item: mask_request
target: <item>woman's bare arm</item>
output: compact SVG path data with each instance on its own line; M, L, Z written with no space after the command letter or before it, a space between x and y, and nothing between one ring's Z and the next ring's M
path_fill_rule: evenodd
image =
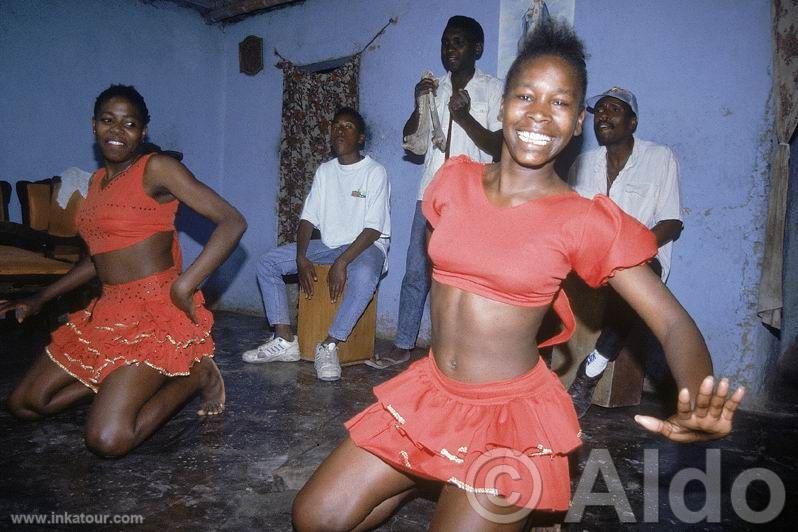
M28 298L11 301L0 301L0 315L13 309L17 309L17 318L20 322L30 316L37 314L45 303L53 299L69 292L88 282L96 276L96 270L91 258L87 256L78 262L65 275L36 294Z
M215 223L216 227L202 251L193 263L181 274L172 287L172 297L175 304L192 316L194 304L190 305L191 297L205 279L226 260L235 248L246 229L246 221L236 209L210 188L199 181L193 175L184 165L168 156L154 155L148 163L144 180L145 189L154 197L170 195Z
M636 416L636 420L647 429L660 433L675 441L685 442L721 438L731 431L733 414L743 397L745 389L739 388L729 397L729 383L724 378L715 386L711 358L702 335L691 317L651 269L643 265L617 272L608 283L638 314L646 323L661 343L670 369L680 390L677 403L678 413L667 420L660 420L646 416Z

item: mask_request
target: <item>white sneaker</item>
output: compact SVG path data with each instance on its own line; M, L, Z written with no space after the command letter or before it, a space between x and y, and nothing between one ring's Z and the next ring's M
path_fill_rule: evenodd
M263 363L280 361L283 362L294 362L300 360L300 354L298 340L295 336L293 341L290 342L278 336L276 336L265 343L254 349L246 351L242 354L242 358L245 362L252 363Z
M322 343L318 344L315 351L315 357L314 364L317 374L318 379L325 381L335 381L341 379L341 367L339 361L336 343L331 342L326 345Z

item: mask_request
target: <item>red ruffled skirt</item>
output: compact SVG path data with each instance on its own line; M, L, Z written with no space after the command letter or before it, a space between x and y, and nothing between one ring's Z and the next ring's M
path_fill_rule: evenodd
M570 397L554 373L541 360L530 372L510 380L473 384L453 380L440 373L431 352L429 357L414 363L405 372L373 389L378 401L348 421L346 426L355 445L374 454L399 470L424 478L450 483L470 493L480 493L503 497L503 504L545 511L563 511L568 509L570 500L570 479L567 455L581 445L579 424Z
M199 290L194 296L198 324L194 324L186 315L171 302L170 293L171 285L179 274L175 267L141 279L117 285L103 285L101 297L92 300L86 309L70 314L67 322L52 333L52 340L45 350L50 358L68 373L96 392L100 383L113 371L122 365L145 364L167 376L188 375L192 365L203 357L213 355L215 345L209 333L214 322L212 315L203 305L205 300Z

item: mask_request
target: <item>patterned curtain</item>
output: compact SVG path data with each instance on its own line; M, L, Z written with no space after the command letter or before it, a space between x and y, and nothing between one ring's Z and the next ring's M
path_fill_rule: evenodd
M284 61L279 64L284 74L282 124L280 151L280 186L278 196L278 244L294 242L304 199L309 192L315 171L320 164L331 157L329 129L335 111L344 105L358 110L359 60L359 53L336 68L316 72L307 70Z
M798 0L772 0L772 19L774 46L773 69L773 85L775 104L775 126L778 142L771 168L770 188L762 276L759 289L758 313L763 323L780 330L783 305L782 278L785 219L790 150L789 142L798 124Z

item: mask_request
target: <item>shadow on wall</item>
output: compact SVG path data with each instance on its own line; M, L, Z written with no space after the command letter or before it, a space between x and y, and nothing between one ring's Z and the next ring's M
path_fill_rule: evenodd
M221 267L211 274L202 286L202 291L208 307L213 307L222 296L227 288L239 273L247 259L248 253L239 245ZM216 226L214 223L181 203L175 221L175 225L177 230L187 235L200 245L205 246Z

